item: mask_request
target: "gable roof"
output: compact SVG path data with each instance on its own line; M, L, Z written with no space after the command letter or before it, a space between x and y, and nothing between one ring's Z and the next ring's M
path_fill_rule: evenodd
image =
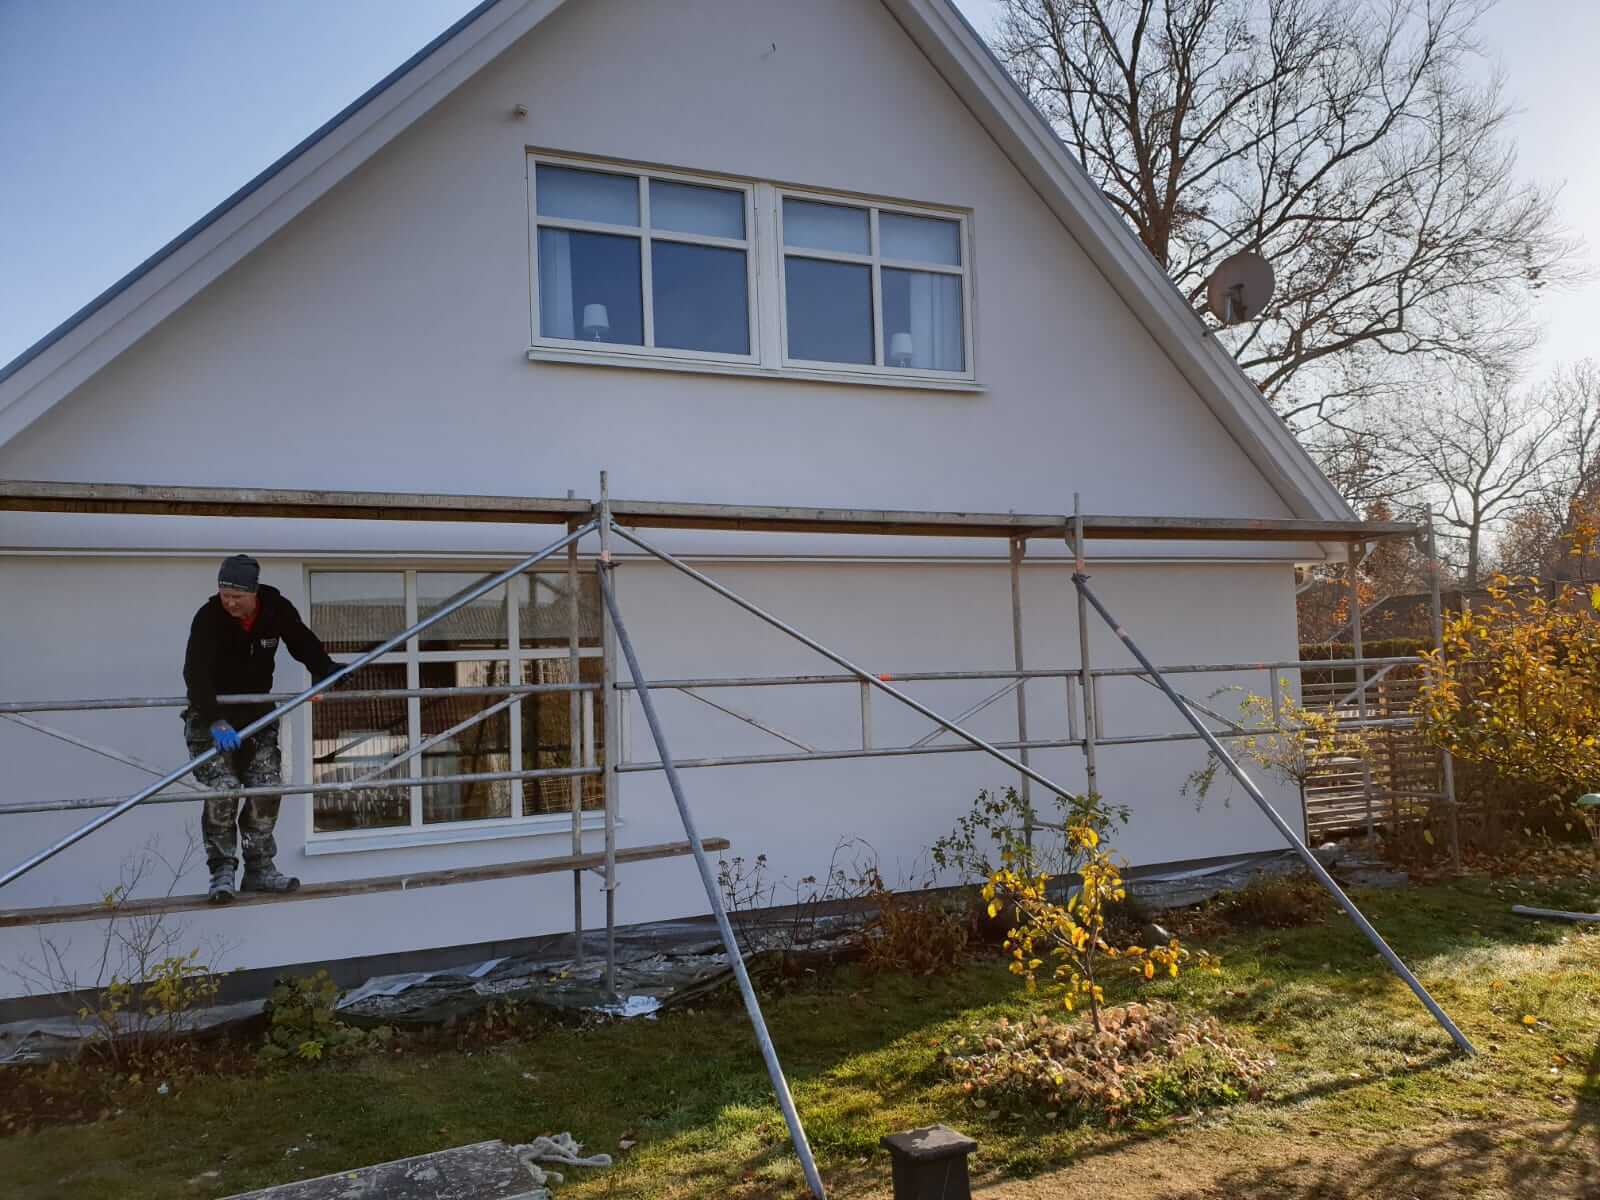
M164 319L275 233L517 40L569 0L485 0L346 108L0 371L0 445L4 445ZM1350 521L1354 514L1125 223L1118 216L951 0L881 0L885 7L1082 248L1103 276L1297 517Z

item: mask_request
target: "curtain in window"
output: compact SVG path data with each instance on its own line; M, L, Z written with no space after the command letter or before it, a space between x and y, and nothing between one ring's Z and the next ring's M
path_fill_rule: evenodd
M909 312L913 351L911 366L923 369L959 371L964 369L964 349L960 278L948 275L916 272L909 275Z
M567 231L546 228L539 231L539 284L542 336L571 339L576 336L572 263L572 237Z

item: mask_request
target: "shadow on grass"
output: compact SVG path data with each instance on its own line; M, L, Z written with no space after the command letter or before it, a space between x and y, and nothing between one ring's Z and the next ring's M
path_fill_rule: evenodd
M1162 1200L1199 1200L1219 1196L1259 1197L1268 1200L1368 1200L1379 1198L1441 1200L1485 1193L1576 1199L1595 1196L1600 1180L1600 1141L1596 1141L1593 1107L1579 1104L1573 1125L1558 1130L1528 1122L1512 1122L1499 1127L1476 1126L1420 1142L1398 1142L1369 1153L1290 1152L1270 1162L1257 1162L1208 1178L1202 1186L1160 1192Z
M1065 1157L1025 1152L1012 1156L1005 1173L1010 1178L1029 1178L1074 1163L1112 1157L1141 1144L1170 1141L1182 1138L1195 1115L1191 1113L1158 1120L1143 1127L1131 1128L1119 1133L1104 1129L1096 1130L1097 1139L1076 1147ZM1373 1077L1357 1079L1343 1078L1323 1080L1291 1092L1269 1093L1263 1100L1274 1108L1286 1108L1316 1099L1323 1099L1373 1084ZM1458 1057L1453 1051L1441 1051L1430 1058L1384 1074L1385 1079L1422 1075L1445 1066ZM1219 1194L1247 1196L1252 1192L1229 1192Z
M1359 889L1350 893L1351 899L1395 951L1411 965L1423 960L1491 946L1546 947L1559 941L1567 928L1534 921L1510 913L1510 901L1498 896L1482 881L1466 881L1448 890L1437 886L1391 889ZM1296 930L1244 935L1232 939L1240 949L1272 956L1291 966L1316 966L1319 959L1335 966L1383 966L1371 944L1332 899L1322 923Z
M1321 1022L1390 988L1394 976L1361 934L1331 903L1327 920L1315 926L1225 936L1216 942L1225 959L1254 960L1266 980L1240 980L1238 990L1194 999L1223 1019L1242 1024L1286 1025ZM821 1030L794 1029L809 1001L806 992L764 996L791 1084L798 1089L812 1083L871 1084L886 1107L910 1101L943 1075L936 1062L920 1062L885 1079L869 1064L851 1070L851 1060L959 1016L968 1005L1002 1004L1008 999L1002 987L975 997L939 980L918 981L930 993L912 998L902 993L901 981L857 977L849 1000L865 999L871 1009L872 1043L862 1042L865 1013L841 1013L838 1024L820 1014ZM1363 893L1358 903L1407 961L1450 955L1466 949L1551 945L1561 933L1512 916L1498 897L1428 888ZM1321 1079L1294 1092L1271 1097L1274 1105L1292 1105L1372 1084L1370 1073L1364 1079ZM765 1080L752 1048L749 1058L726 1057L720 1083L724 1089L739 1075L746 1088L764 1092ZM1423 1076L1454 1061L1454 1052L1440 1047L1406 1066L1383 1071L1384 1077ZM741 1164L744 1173L759 1173L788 1149L781 1143ZM1114 1138L1089 1153L1109 1153L1131 1142L1163 1134L1152 1131ZM678 1131L699 1125L715 1106L702 1096ZM736 999L725 997L725 1015L737 1022ZM1390 1046L1422 1055L1422 1046ZM1111 1002L1126 1000L1119 985ZM825 1151L830 1140L825 1133L818 1148Z

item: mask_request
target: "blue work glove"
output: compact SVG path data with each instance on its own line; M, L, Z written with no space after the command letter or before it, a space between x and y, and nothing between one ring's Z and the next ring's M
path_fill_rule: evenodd
M242 743L238 734L228 722L219 720L210 727L210 731L214 744L219 751L237 751Z

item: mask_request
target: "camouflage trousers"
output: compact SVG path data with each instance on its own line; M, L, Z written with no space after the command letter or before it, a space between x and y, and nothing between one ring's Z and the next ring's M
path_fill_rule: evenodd
M208 868L213 872L223 866L236 867L241 843L246 869L271 863L277 853L274 832L281 796L244 798L230 796L203 801L201 827ZM221 753L194 771L194 778L205 790L235 792L245 787L278 786L283 781L278 726L272 725L249 737L237 751ZM184 737L192 759L214 746L208 726L199 718L185 712Z

